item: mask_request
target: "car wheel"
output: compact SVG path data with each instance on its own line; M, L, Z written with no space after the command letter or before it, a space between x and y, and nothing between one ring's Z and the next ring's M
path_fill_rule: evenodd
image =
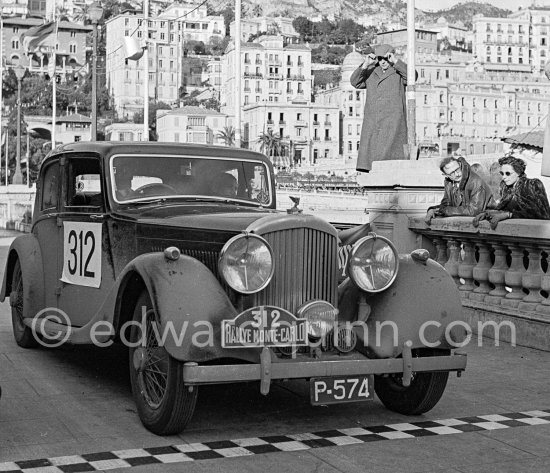
M447 383L449 372L424 372L420 373L413 373L413 378L409 387L405 387L402 383L401 375L379 376L375 376L375 380L374 385L376 394L382 403L389 409L396 412L407 415L418 415L426 412L430 410L435 406L442 396ZM413 351L413 356L447 356L451 352L447 350L419 349Z
M10 294L10 300L12 319L12 324L15 341L20 347L27 348L37 347L38 343L31 329L23 323L24 294L23 290L24 284L20 261L17 259L12 275L12 290Z
M147 291L143 291L137 301L134 309L133 320L141 325L142 321L142 307L144 307L145 317L144 343L130 347L129 356L130 377L133 395L141 422L149 430L158 435L170 435L180 433L192 417L195 408L198 392L198 386L189 387L184 385L183 372L183 363L170 356L163 346L159 346L156 333L160 333L157 315L153 308L150 297ZM132 345L137 344L141 337L141 330L134 325L131 332Z

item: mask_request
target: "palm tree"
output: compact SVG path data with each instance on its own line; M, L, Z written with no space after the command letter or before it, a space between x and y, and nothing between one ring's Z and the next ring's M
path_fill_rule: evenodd
M271 158L280 156L282 149L282 140L280 136L276 134L274 134L272 130L268 128L268 131L261 134L258 140L260 143L260 151L264 153Z
M232 126L227 126L217 133L217 138L221 139L224 142L225 146L234 146L235 144L235 128Z

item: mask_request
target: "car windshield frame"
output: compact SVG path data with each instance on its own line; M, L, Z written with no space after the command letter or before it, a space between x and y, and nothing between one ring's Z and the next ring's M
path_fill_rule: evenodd
M108 188L114 203L119 206L163 202L169 200L178 201L203 201L224 203L228 202L250 206L264 207L268 208L272 206L275 198L271 175L269 167L265 162L259 159L247 158L236 158L225 156L198 156L194 154L174 154L172 153L160 154L153 153L149 154L117 153L109 156L108 165L109 183ZM153 159L171 158L182 159L191 159L199 161L204 161L208 160L217 161L228 161L236 164L245 163L251 163L262 167L265 174L266 187L269 195L269 201L263 202L235 197L227 196L219 196L203 193L164 195L154 195L121 200L117 198L114 160L118 158Z

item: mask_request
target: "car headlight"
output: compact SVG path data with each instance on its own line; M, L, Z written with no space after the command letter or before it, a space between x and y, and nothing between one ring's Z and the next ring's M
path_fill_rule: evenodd
M365 291L374 293L383 291L391 285L397 276L399 261L397 251L391 242L384 237L373 235L369 235L358 240L353 247L350 254L348 266L348 274L357 286Z
M241 234L230 239L224 246L220 254L218 265L219 271L222 276L229 286L239 293L248 294L254 293L260 291L268 285L273 275L274 268L272 251L268 243L262 238L256 235L250 234Z

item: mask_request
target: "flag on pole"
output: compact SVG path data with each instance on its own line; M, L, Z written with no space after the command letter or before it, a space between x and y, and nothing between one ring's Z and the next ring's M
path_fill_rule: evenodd
M26 53L30 53L35 51L41 47L54 47L57 41L56 36L56 22L52 21L38 26L33 27L21 34L21 42Z

